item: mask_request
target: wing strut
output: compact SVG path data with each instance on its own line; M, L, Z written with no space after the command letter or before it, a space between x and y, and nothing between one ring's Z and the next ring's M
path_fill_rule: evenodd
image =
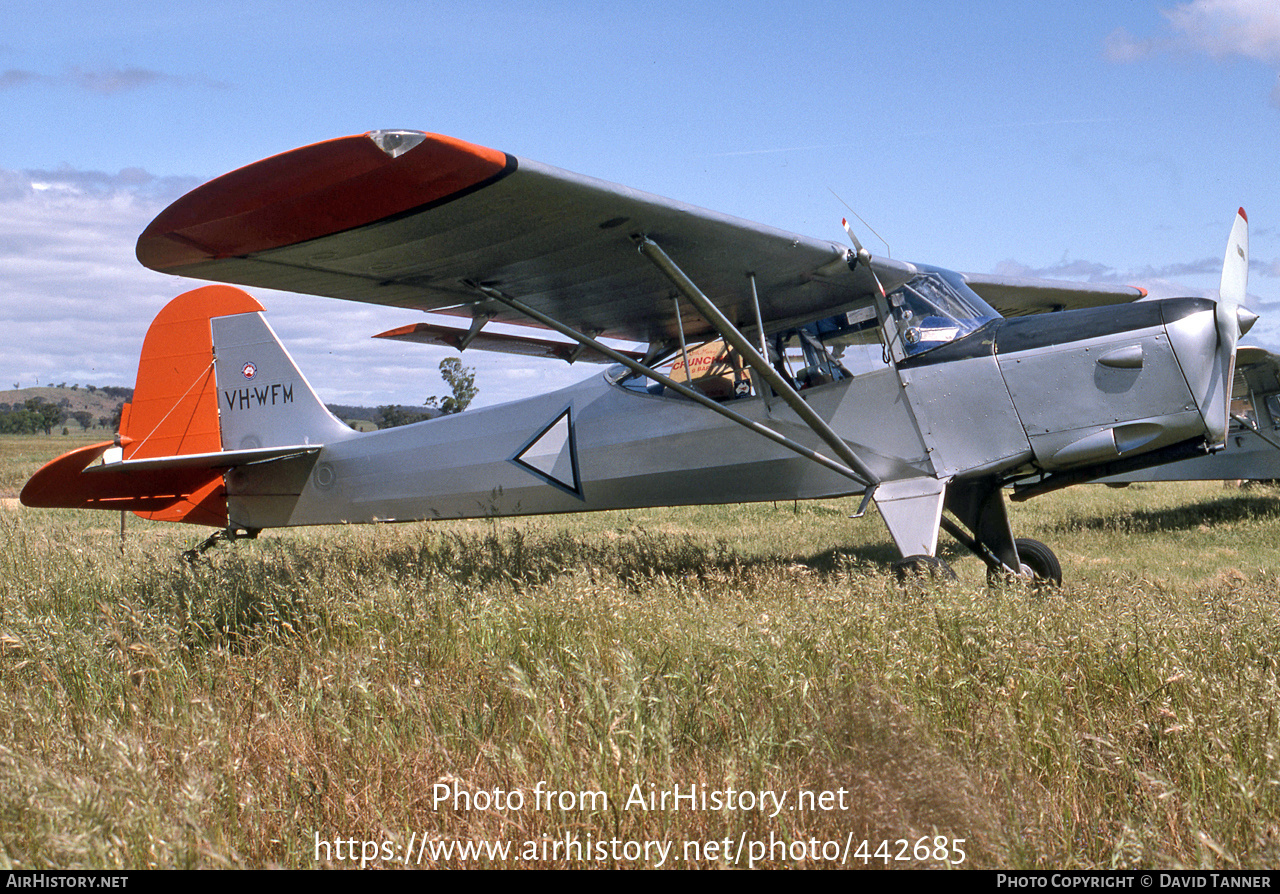
M859 514L864 511L880 479L868 473L864 476L846 466L720 404L693 389L662 374L510 296L496 289L476 283L468 284L486 296L519 312L628 368L657 382L689 399L786 448L852 480L866 488Z
M639 251L648 258L703 315L718 332L801 418L834 452L870 485L878 485L879 479L838 435L779 373L766 360L739 329L730 322L655 242L643 236L638 242Z
M762 357L767 357L768 353L765 332L759 302L755 272L750 272L748 276L750 282L755 321L760 341L760 353ZM772 392L762 380L754 383L762 397L767 411L772 412Z
M468 330L458 343L458 352L464 351L480 333L483 328L492 318L488 315L482 314L473 318Z

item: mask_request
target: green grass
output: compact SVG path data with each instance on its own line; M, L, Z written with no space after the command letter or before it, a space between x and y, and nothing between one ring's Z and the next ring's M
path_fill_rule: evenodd
M923 863L937 867L936 840L964 839L965 868L1270 867L1280 860L1277 571L1272 545L1280 525L1278 492L1203 484L1076 488L1012 508L1015 530L1054 546L1068 581L1053 595L988 587L979 561L951 551L959 582L898 587L885 571L893 552L878 520L848 521L852 501L637 511L523 520L284 531L216 550L193 568L177 559L201 532L132 520L122 548L115 514L0 509L0 865L18 867L172 867L357 865L364 840L397 865L411 842L578 841L670 842L678 856L715 841L779 843L762 865L823 865L821 844L869 841L870 866L880 841L924 842ZM627 808L630 793L696 784L715 790L827 791L844 809L760 811ZM412 855L411 865L650 865L625 854L589 863L547 850L524 860ZM609 802L534 809L534 791L603 792ZM521 811L452 803L498 791L527 797ZM335 839L356 843L354 864L333 849Z

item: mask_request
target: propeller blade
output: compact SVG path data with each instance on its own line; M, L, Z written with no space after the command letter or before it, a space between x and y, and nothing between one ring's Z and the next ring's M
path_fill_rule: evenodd
M1238 212L1233 225L1225 253L1218 300L1215 315L1220 339L1225 348L1233 353L1240 336L1257 317L1243 307L1247 289L1248 267L1248 220L1242 207Z
M1213 431L1218 443L1224 443L1228 430L1238 341L1258 317L1242 305L1246 296L1248 268L1248 220L1242 207L1237 214L1227 243L1218 298L1215 308L1215 327L1217 331L1219 346L1215 363L1221 379L1219 391L1202 410L1214 429L1221 425L1220 433Z
M864 248L854 233L847 219L842 217L842 225L854 246L857 262L865 266L870 273L878 290L882 296L887 294L884 286L872 265L872 256L869 251ZM851 261L850 267L855 266Z
M846 218L842 218L842 225L860 258L861 258L865 250L853 231L851 226Z

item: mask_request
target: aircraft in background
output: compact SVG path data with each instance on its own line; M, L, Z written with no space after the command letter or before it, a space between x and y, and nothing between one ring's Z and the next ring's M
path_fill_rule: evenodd
M196 278L431 311L465 321L459 328L429 323L385 335L612 363L580 384L553 393L379 432L355 433L329 414L268 325L256 300L230 285L209 286L184 294L160 311L144 342L135 395L116 441L75 450L41 468L22 491L25 505L133 510L146 517L217 527L206 544L284 526L520 515L636 507L861 495L860 516L873 498L907 567L935 567L938 532L945 529L998 573L1060 581L1060 565L1048 546L1013 535L1002 491L1012 483L1016 498L1211 452L1225 443L1237 338L1256 318L1242 307L1247 274L1247 223L1242 210L1230 234L1220 297L1139 301L1142 289L963 275L872 255L849 233L853 246L791 234L445 137L414 131L376 131L308 146L249 165L194 190L161 213L137 241L138 260L154 270ZM490 321L551 330L569 344L492 332ZM869 345L880 362L854 371L840 357L856 345ZM975 289L1010 313L1079 306L1061 313L1003 318ZM619 351L610 339L642 344L642 352Z

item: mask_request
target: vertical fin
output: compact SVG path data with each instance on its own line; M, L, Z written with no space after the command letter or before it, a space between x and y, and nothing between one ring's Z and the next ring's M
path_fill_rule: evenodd
M229 286L211 285L183 293L163 308L152 323L144 340L133 399L121 423L121 435L129 441L124 452L125 460L215 452L221 448L210 319L217 316L262 311L262 306L244 291Z
M167 304L153 321L144 340L133 399L122 416L121 433L125 459L139 459L220 451L221 443L210 319L219 315L261 311L263 306L241 289L213 284L184 293ZM170 505L157 510L135 510L140 517L165 521L181 521L218 527L227 525L226 496L222 473L211 470L177 494Z
M355 432L339 420L325 407L261 313L244 313L212 319L217 389L215 410L221 418L221 449L231 451L264 447L303 445L322 445L357 436Z

